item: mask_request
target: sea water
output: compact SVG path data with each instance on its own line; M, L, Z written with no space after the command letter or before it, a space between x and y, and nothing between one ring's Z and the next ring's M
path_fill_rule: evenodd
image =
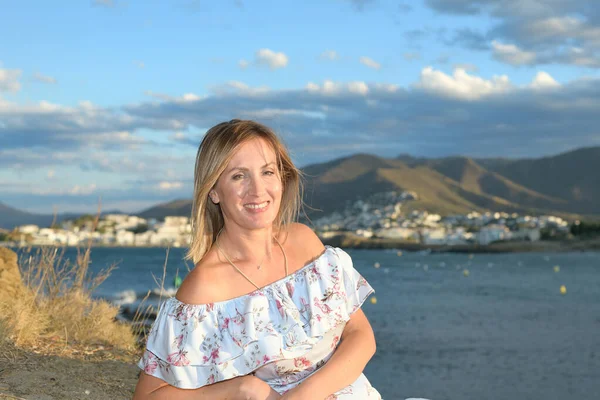
M348 250L356 267L377 292L362 306L373 327L377 342L377 352L365 369L365 374L386 400L420 397L435 400L498 399L600 399L600 252L481 254L429 254L380 250ZM125 307L134 305L150 291L149 302L157 304L162 295L158 291L166 264L163 298L176 293L173 284L176 273L183 277L192 265L183 261L185 249L169 249L153 248L92 248L90 269L94 274L116 262L117 268L95 292L95 296L106 298ZM75 258L76 250L67 248L66 257Z

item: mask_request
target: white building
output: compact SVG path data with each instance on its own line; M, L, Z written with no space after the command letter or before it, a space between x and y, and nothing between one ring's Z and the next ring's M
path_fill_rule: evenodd
M116 244L123 246L130 246L135 244L135 235L133 232L126 230L120 230L116 232L115 239Z
M38 232L40 228L36 225L31 224L29 225L24 225L17 227L17 229L20 233L27 234L34 234Z
M446 228L436 228L434 229L426 229L422 231L423 243L429 245L439 245L448 243L447 242Z
M506 226L494 224L492 224L481 228L477 235L477 240L479 244L486 245L492 242L497 241L504 240L508 240L512 238L512 234L510 230Z
M397 227L391 227L389 228L381 229L376 232L377 236L380 237L390 239L410 240L419 241L419 234L415 230L411 228Z
M146 232L135 234L135 245L138 246L147 246L151 244L151 238L154 234L154 232L152 231L146 231Z
M373 232L369 230L361 229L359 229L355 231L355 233L356 235L361 237L370 238L373 236Z
M108 214L102 217L105 221L112 222L118 224L125 223L128 219L131 216L124 214Z
M540 229L538 228L532 228L528 229L520 229L519 231L513 232L512 233L512 237L515 239L527 240L532 241L536 241L540 240L541 236Z
M65 245L70 246L79 244L80 239L76 233L61 229L41 228L37 233L33 234L33 243L37 245Z

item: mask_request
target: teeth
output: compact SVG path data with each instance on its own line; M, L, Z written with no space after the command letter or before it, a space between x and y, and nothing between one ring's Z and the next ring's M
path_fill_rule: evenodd
M266 205L269 203L267 202L262 202L264 203L256 204L245 205L246 208L254 209L258 209L266 207Z

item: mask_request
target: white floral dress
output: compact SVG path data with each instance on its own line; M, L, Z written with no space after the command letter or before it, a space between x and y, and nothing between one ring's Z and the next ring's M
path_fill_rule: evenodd
M163 302L148 337L147 346L138 366L148 374L159 378L176 387L191 389L251 373L268 383L273 389L282 394L296 386L326 363L336 349L345 325L351 316L374 290L354 268L350 256L341 249L327 246L325 252L314 261L286 277L248 294L224 301L200 305L185 304L173 297ZM358 400L381 399L380 395L362 373L354 383L329 396L327 400Z

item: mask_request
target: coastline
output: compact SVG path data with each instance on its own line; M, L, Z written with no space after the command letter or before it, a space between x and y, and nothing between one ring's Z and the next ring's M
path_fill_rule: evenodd
M527 241L500 241L485 245L476 244L442 245L424 244L396 239L366 238L349 233L341 233L330 237L319 236L325 245L351 249L392 249L416 252L447 253L507 253L530 252L568 252L591 251L600 251L600 237L584 239ZM6 247L14 249L32 247L79 247L83 245L62 245L50 244L46 245L38 244L28 244L24 246L9 242L0 242L0 247ZM93 244L91 248L177 248L186 246L131 246L100 244Z
M338 247L356 249L392 249L417 252L446 253L505 253L528 252L563 252L586 251L600 251L600 237L588 239L554 240L528 241L506 241L496 242L486 245L473 244L455 245L430 245L394 239L370 238L364 238L348 233L344 233L325 238L320 237L324 244Z

